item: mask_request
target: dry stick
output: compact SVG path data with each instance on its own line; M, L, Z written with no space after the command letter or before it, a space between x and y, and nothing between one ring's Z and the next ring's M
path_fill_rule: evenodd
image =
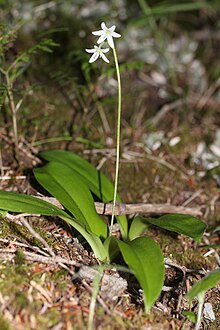
M197 105L198 110L201 110L207 103L212 96L220 86L220 76L208 89L201 97L199 100L198 104Z
M20 217L20 222L26 227L33 236L34 237L43 244L51 256L52 257L54 258L55 256L55 254L46 241L37 233L24 217L22 217L21 219Z
M141 157L139 156L141 155L140 153L129 150L123 149L125 150L122 155L123 159L132 160L134 161L132 162L136 162L138 157L142 158L142 160L146 159L152 160L162 165L167 167L169 169L175 172L179 170L174 166L168 162L163 159L164 158L154 156L149 154L148 153L143 155L143 153Z
M2 151L0 147L0 169L1 177L5 176L4 175L3 161L2 158Z
M179 99L169 104L165 104L157 113L154 117L149 119L149 122L153 125L157 125L161 120L169 111L174 110L178 108L187 102L185 99Z
M12 180L10 179L17 180L24 180L28 178L25 176L19 176L5 175L1 175L0 178L1 181Z
M202 212L200 208L192 208L180 206L176 206L167 204L150 204L142 203L132 204L118 203L117 201L115 209L115 215L127 215L136 213L145 214L167 214L171 213L184 214L195 216L202 216ZM107 215L112 215L112 203L105 203L95 202L95 207L98 214ZM44 197L36 196L39 198L47 201L55 205L60 208L63 208L61 204L54 198L48 197Z
M115 215L127 215L136 213L147 214L166 214L171 213L184 214L196 216L202 216L202 213L200 209L194 208L189 208L181 206L175 206L167 204L143 204L145 203L132 204L116 203L115 211ZM96 202L95 205L97 213L100 214L107 215L111 215L112 209L112 203L106 203L108 204L100 203Z
M18 150L21 152L26 156L34 161L35 161L36 164L40 164L41 163L40 159L36 156L34 155L38 152L32 146L25 141L26 140L21 139L21 144L19 143L17 147L17 151ZM6 143L10 146L14 145L13 144L11 140L6 136L0 132L0 138ZM23 147L25 146L23 145L27 146L30 151Z
M48 252L44 252L46 251L36 246L30 245L32 244L27 244L15 241L16 240L2 239L0 237L0 242L2 242L6 244L16 246L21 248L30 249L35 253L39 254L38 253L46 257L48 257ZM22 225L20 222L19 225Z
M220 40L220 31L218 30L205 29L197 30L199 31L192 32L191 36L193 41L195 39L199 41L203 41L207 39L212 39Z
M209 248L209 251L215 254L214 255L214 256L219 267L220 265L220 257L216 250L211 248ZM203 236L203 240L206 245L210 245L210 243L209 239L205 236Z
M49 256L43 256L36 253L25 251L23 251L23 254L26 260L30 261L34 261L47 264L51 264L53 265L62 263L63 264L76 267L78 268L89 267L86 265L81 263L75 262L77 261L67 259L62 257L56 256L53 259ZM193 272L203 275L207 274L202 270L189 269L174 262L170 259L168 258L164 258L164 261L165 265L173 267L180 269L183 273L195 273ZM14 257L17 250L16 248L12 249L13 248L1 248L0 251L0 258L2 258L2 254L6 259L9 259L5 256L8 255L10 259ZM81 278L86 282L87 278L84 274L85 278ZM16 242L12 242L13 244ZM73 274L76 275L76 273Z
M84 265L77 262L76 261L67 259L62 257L56 256L53 258L52 258L49 256L43 256L36 253L25 251L23 251L23 254L26 260L49 264L58 264L60 265L61 263L67 265L71 266L80 267L84 266ZM7 255L14 257L15 252L16 254L17 249L0 249L0 254Z
M54 261L57 257L53 251L47 243L32 227L27 221L25 218L20 215L20 219L19 219L21 223L22 224L26 227L33 236L44 245L48 252L51 256L51 258L54 264ZM72 275L74 275L74 272L65 265L65 259L62 260L64 261L60 260L58 262L59 266L60 266L66 270Z

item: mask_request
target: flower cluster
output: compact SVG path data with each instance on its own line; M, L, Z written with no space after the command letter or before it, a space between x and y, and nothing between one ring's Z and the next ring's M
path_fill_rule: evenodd
M103 59L105 62L109 63L109 61L105 55L109 50L109 48L102 48L103 43L106 41L113 50L114 46L114 43L113 38L118 38L122 36L120 34L115 32L116 25L111 26L113 27L107 28L104 22L102 22L101 25L102 30L92 32L93 35L99 36L98 41L97 39L98 46L95 45L94 48L90 49L86 49L86 52L94 54L90 57L89 63L92 63L96 61L99 57Z

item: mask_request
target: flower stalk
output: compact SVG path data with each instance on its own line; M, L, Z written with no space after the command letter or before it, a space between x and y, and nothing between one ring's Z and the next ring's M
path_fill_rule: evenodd
M116 161L115 174L114 193L113 200L112 213L110 225L110 235L111 237L113 225L115 212L116 201L117 197L118 183L119 172L120 152L120 141L121 121L121 105L122 101L121 94L121 83L120 72L118 63L117 54L115 48L113 48L114 59L116 68L117 79L118 81L118 102L117 121L117 133L116 131L117 136L116 147Z
M102 58L105 62L109 63L108 59L105 55L109 50L109 48L102 48L102 46L105 42L109 45L113 52L116 70L118 85L118 108L117 115L116 148L116 157L115 176L114 191L113 200L112 213L109 231L109 235L111 236L113 227L115 211L117 195L118 185L119 170L120 152L120 141L121 119L121 102L122 104L121 95L121 82L120 73L117 55L114 44L113 38L119 38L122 36L115 31L116 26L114 25L108 28L103 21L101 24L101 30L92 32L92 34L99 37L97 41L98 46L96 45L91 49L86 49L86 52L93 54L89 60L89 64L95 62L98 58Z

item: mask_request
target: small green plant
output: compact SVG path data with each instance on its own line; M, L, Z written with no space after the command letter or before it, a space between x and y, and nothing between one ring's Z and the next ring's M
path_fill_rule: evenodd
M163 254L158 244L151 237L141 236L151 223L158 227L186 235L199 241L207 226L200 220L191 216L171 214L156 219L134 218L130 225L125 215L115 217L115 208L116 201L121 201L117 191L119 164L120 131L121 113L121 88L119 67L113 39L120 36L115 30L115 25L108 29L103 22L100 30L92 33L99 36L98 45L86 50L93 55L88 62L92 63L101 57L105 62L109 62L105 54L109 51L109 48L102 48L106 40L113 52L118 80L118 108L117 131L117 142L115 184L110 183L109 179L84 159L71 152L58 150L43 152L39 155L47 161L46 165L34 170L35 177L42 186L64 206L63 210L50 203L36 197L4 191L0 191L0 208L4 216L5 211L54 216L58 216L72 226L87 240L97 259L104 263L110 263L121 253L124 260L136 277L143 289L145 310L148 313L161 292L164 280L165 271ZM110 224L108 224L97 214L94 203L93 195L97 196L102 202L107 203L113 200L113 206ZM112 235L112 228L115 218L120 227L121 237L117 238Z
M162 289L164 278L164 263L162 251L157 243L151 238L142 236L143 232L147 229L150 223L164 229L177 232L191 237L198 241L202 236L206 226L201 220L190 216L182 215L169 215L163 216L157 219L148 219L136 217L129 227L126 216L116 216L116 219L119 224L121 232L121 240L115 237L110 235L108 226L104 220L96 213L94 202L91 192L105 203L111 201L114 187L107 177L100 172L87 161L74 153L67 151L55 150L41 153L40 156L49 162L45 166L34 170L35 177L42 186L64 206L65 210L60 209L54 205L41 199L27 195L4 191L0 191L0 208L7 211L32 214L40 214L50 216L58 216L76 229L87 241L90 245L96 257L104 263L111 263L120 252L124 259L137 278L144 292L145 309L147 313L158 297ZM120 196L116 197L120 202Z
M200 328L201 323L202 319L203 306L205 297L205 293L210 289L216 286L220 280L220 268L218 268L208 273L203 279L199 281L195 284L194 285L188 293L188 297L190 301L190 303L193 299L193 298L197 297L198 301L198 311L196 319L195 330L199 330Z

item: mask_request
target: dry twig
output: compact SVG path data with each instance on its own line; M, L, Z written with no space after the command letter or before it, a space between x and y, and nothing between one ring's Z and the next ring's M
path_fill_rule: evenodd
M52 258L53 257L47 256L43 256L36 253L25 251L23 251L24 258L29 261L31 261L38 262L46 264L50 264L54 265L59 264L59 265L63 264L76 267L82 267L83 265L73 260L70 260L62 257L56 256ZM11 248L9 249L0 249L0 254L2 259L9 260L13 259L15 256L16 251L17 253L17 249L13 249ZM73 273L71 270L71 275L73 275Z
M143 214L167 214L171 213L184 214L195 216L202 216L201 208L192 208L180 206L176 206L167 204L152 204L140 203L134 204L116 203L115 215L127 215L136 213ZM112 209L112 203L105 203L95 202L95 207L98 214L107 215L111 215ZM36 196L51 203L59 208L63 208L61 204L55 198L49 197L42 197Z
M202 214L201 210L196 208L189 208L181 206L175 206L167 204L144 204L146 203L131 204L117 203L115 213L117 215L127 215L136 213L147 214L166 214L170 213L185 214L196 216L201 216ZM112 203L100 203L96 202L95 204L96 210L98 214L110 215L112 210Z
M55 253L53 251L47 243L33 228L23 216L21 219L20 217L20 222L27 228L32 235L34 237L44 245L46 249L53 258L55 257Z

